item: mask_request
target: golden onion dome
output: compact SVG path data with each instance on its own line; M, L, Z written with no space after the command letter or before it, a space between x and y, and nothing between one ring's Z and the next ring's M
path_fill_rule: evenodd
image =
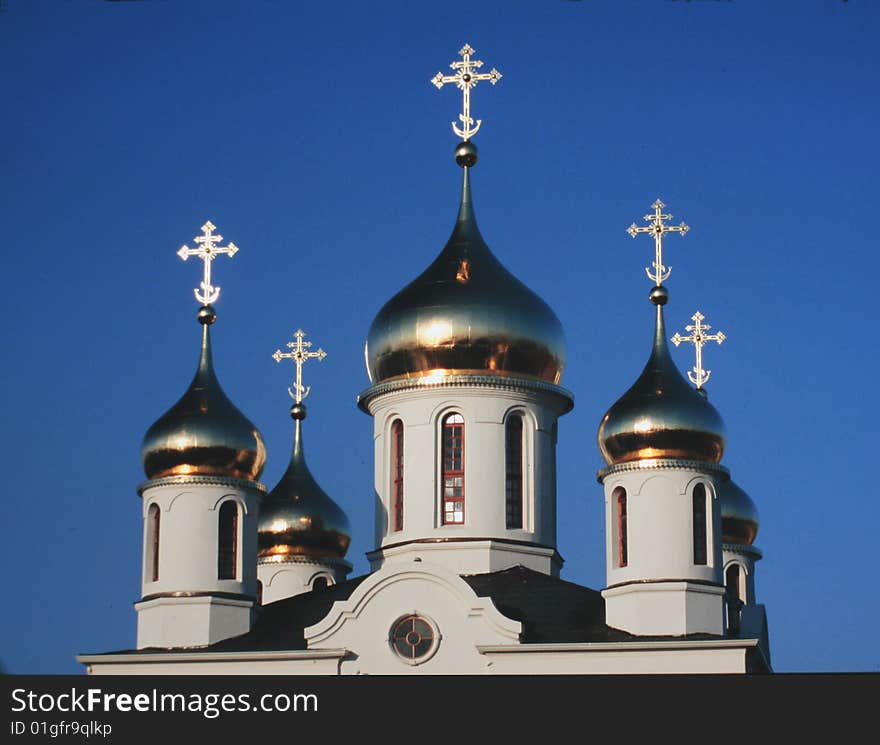
M344 558L351 540L351 528L346 514L317 484L306 463L303 449L302 422L306 415L305 405L297 404L290 409L295 422L294 446L289 466L279 482L268 494L261 503L258 525L258 558L260 562L283 561L290 557L303 556L318 558Z
M759 517L756 505L746 492L731 480L727 480L719 488L719 496L722 525L722 539L723 543L742 545L752 545L756 537L759 526Z
M197 371L188 389L179 401L151 426L145 435L142 446L142 462L147 478L154 479L169 476L222 476L257 481L266 462L266 450L261 434L227 397L220 385L213 366L209 327L217 317L211 306L203 306L199 312L199 320L203 327L200 355Z
M702 392L698 392L685 381L670 356L666 340L662 306L666 303L669 295L663 286L653 288L650 298L656 306L656 323L652 353L641 375L629 390L610 408L601 421L598 433L599 448L607 465L642 460L668 458L718 463L721 459L725 442L724 427L720 416Z
M489 249L477 227L470 191L469 170L476 161L476 148L471 142L459 144L457 159L464 172L460 208L455 226L446 246L426 270L384 305L375 318L369 331L365 352L368 374L372 384L392 379L421 377L436 373L525 376L559 384L565 357L565 340L560 322L548 305L507 270Z

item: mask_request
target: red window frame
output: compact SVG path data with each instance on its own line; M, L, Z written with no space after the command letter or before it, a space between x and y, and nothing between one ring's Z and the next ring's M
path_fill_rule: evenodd
M628 562L628 546L627 523L627 496L625 490L621 489L617 495L616 504L617 508L618 558L618 566L622 568L627 566Z
M159 549L161 512L159 506L153 502L148 511L148 537L150 552L149 559L149 571L150 581L158 581L159 577Z
M403 502L404 494L404 430L402 421L398 418L392 425L391 434L392 456L392 482L393 528L395 532L403 530L404 522L404 506Z
M464 485L465 473L464 449L465 445L464 419L461 414L454 413L446 416L443 420L442 435L441 472L442 503L441 517L443 525L465 524L465 489Z

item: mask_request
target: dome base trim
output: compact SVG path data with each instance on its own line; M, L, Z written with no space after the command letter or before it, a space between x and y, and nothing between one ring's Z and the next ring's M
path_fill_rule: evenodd
M672 583L724 589L724 586L716 582L692 578L653 578L649 579L630 580L609 585L604 590L611 590L631 586L640 586L656 584L667 584Z
M729 478L729 471L725 466L704 461L677 459L658 459L631 461L609 466L597 472L597 480L601 483L610 475L623 472L644 470L665 469L693 470L721 475Z
M138 486L137 492L141 497L147 489L169 485L196 485L200 484L223 485L255 490L263 493L267 491L265 485L259 482L232 477L201 475L186 476L182 475L176 475L147 480Z
M457 374L444 371L438 375L431 374L414 378L404 378L382 382L372 386L359 394L357 400L358 407L366 413L370 413L369 405L375 398L390 393L411 390L429 390L450 387L481 387L508 390L521 390L554 394L560 398L562 404L560 415L567 413L574 408L574 395L562 387L537 378L527 378L510 375Z
M352 564L346 560L337 557L327 556L313 556L302 554L277 555L258 556L257 563L259 565L307 564L325 566L338 566L350 572L353 568Z
M741 544L735 544L724 542L722 545L722 551L737 554L749 556L755 560L759 560L763 558L763 554L761 550L754 546Z
M256 603L256 597L246 594L227 592L208 590L203 591L170 591L150 594L142 597L138 602L144 603L159 599L179 599L200 598L205 597L210 598L214 598L252 603Z
M462 537L428 538L415 539L394 543L386 544L372 552L368 552L368 555L383 549L390 549L415 544L432 544L455 543L478 542L492 542L500 544L520 546L526 546L555 551L560 560L562 558L555 546L520 540L494 537L478 537Z

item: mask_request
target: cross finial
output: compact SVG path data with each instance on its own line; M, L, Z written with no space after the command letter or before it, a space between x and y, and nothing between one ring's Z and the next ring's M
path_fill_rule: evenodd
M646 272L649 278L655 281L657 287L671 275L671 267L664 266L662 262L662 236L668 232L678 232L683 235L690 229L683 221L677 226L664 225L663 220L672 219L672 214L663 214L662 209L666 206L659 198L652 206L655 210L654 214L645 215L644 219L652 224L644 227L637 227L634 222L626 231L634 238L640 233L649 233L653 235L655 240L655 261L653 262L654 272L646 267Z
M696 352L696 363L692 372L688 371L688 376L692 383L699 389L710 379L711 371L702 369L702 346L709 341L716 341L719 345L727 338L722 331L711 335L704 332L712 328L709 324L703 325L702 321L706 318L698 311L691 317L695 324L686 326L686 330L692 332L689 336L683 336L677 333L670 340L677 346L683 342L694 343Z
M194 242L199 244L197 248L191 249L185 244L176 252L184 262L191 256L196 256L202 259L204 263L203 280L200 285L201 293L198 288L194 289L195 298L204 305L213 304L219 297L221 287L211 285L211 263L217 255L225 254L231 257L240 249L231 241L227 246L216 245L223 240L223 236L212 232L217 228L208 220L201 228L203 235L194 238Z
M463 112L458 116L463 126L459 128L454 121L451 126L456 135L466 141L476 134L481 125L481 120L474 120L470 115L470 91L480 80L489 80L493 86L501 79L502 75L495 67L488 73L481 73L475 72L485 64L479 60L472 60L471 56L475 51L469 44L465 44L458 54L462 56L462 61L455 61L449 66L456 72L451 75L444 75L440 71L430 80L439 90L447 83L455 83L463 95Z
M304 387L302 383L302 367L308 359L314 358L321 362L326 356L326 352L320 348L314 352L306 351L312 346L312 342L303 341L306 334L301 328L294 333L295 341L287 342L286 346L293 351L283 354L279 348L273 354L274 361L279 362L283 359L292 359L297 368L296 377L293 388L288 388L289 395L299 404L310 393L310 387Z

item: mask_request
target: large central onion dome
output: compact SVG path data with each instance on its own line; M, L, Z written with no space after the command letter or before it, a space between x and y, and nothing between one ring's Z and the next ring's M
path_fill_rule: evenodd
M742 545L752 545L757 535L759 524L759 519L757 507L747 493L731 480L727 480L719 488L719 496L722 526L722 543Z
M724 427L720 416L704 395L691 387L681 375L670 356L666 340L662 306L667 302L668 294L663 286L653 288L650 297L656 308L656 324L652 353L641 375L629 390L610 408L601 421L598 433L599 448L607 465L650 459L680 459L716 463L721 460L725 442Z
M200 308L198 319L203 326L201 348L198 368L191 384L181 399L149 428L142 443L142 463L148 480L169 476L222 476L257 481L266 462L266 450L261 434L227 397L220 385L213 367L209 327L217 317L211 305Z
M509 272L491 252L478 230L470 194L469 169L476 161L476 146L465 141L458 147L457 158L464 171L460 209L452 235L443 250L425 271L385 304L371 324L365 351L368 374L373 384L392 379L415 378L437 373L524 376L559 384L563 370L565 354L564 334L558 318L545 302Z
M351 540L351 531L347 515L317 484L305 461L302 436L302 421L306 415L306 407L300 403L291 407L291 415L295 421L294 447L289 466L279 482L261 502L258 526L258 556L261 563L274 561L282 562L298 556L318 558L344 558Z

